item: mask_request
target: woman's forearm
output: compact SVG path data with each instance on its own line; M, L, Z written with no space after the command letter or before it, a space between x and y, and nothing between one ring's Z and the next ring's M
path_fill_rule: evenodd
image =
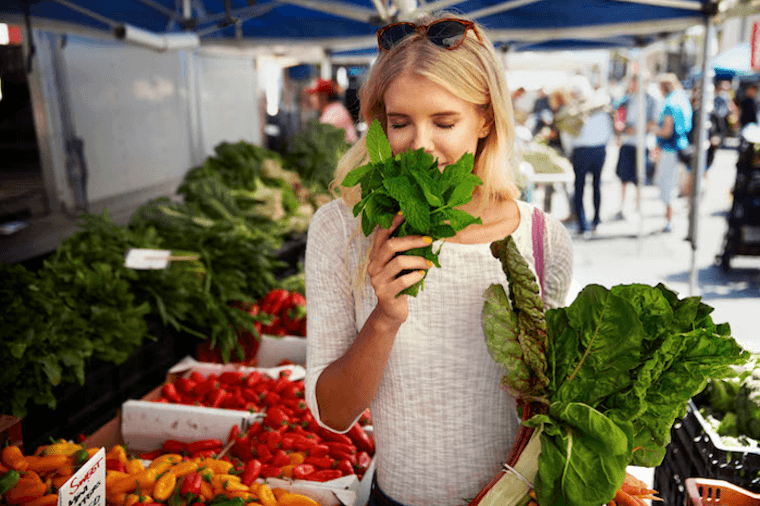
M320 375L316 387L316 396L321 420L330 427L340 431L348 429L351 423L357 417L369 406L377 391L385 369L400 324L391 323L379 316L376 309L369 317L353 344L345 354L327 367Z

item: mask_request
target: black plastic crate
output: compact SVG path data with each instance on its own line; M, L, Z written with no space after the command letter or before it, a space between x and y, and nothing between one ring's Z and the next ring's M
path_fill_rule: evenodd
M655 469L653 485L663 500L662 506L683 506L686 497L684 481L688 478L707 478L725 480L752 492L760 492L760 449L755 448L733 447L725 446L719 437L709 426L698 410L693 401L689 401L686 414L682 420L676 422L671 430L671 441L667 448L662 464Z

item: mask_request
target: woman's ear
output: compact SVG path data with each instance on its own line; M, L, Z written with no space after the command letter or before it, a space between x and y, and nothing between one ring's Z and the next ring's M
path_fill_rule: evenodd
M481 140L489 135L493 124L492 120L487 120L482 127L478 136Z

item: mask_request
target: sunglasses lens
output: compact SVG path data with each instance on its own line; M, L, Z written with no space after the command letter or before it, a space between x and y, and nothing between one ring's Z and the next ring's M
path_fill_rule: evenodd
M459 42L463 40L467 30L467 26L459 21L451 20L445 20L431 24L428 28L427 34L430 41L439 46L447 49L456 46Z
M411 24L407 24L399 24L386 27L380 34L379 41L381 47L386 50L390 50L391 49L402 40L415 32L415 26Z

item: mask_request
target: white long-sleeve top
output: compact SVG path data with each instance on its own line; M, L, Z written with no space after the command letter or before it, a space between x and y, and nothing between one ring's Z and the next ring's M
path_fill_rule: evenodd
M433 247L440 248L440 268L431 268L417 297L409 297L409 317L398 331L379 389L371 405L376 446L376 469L379 486L393 499L407 505L461 506L465 498L473 498L499 470L520 424L514 400L499 387L504 370L488 355L481 320L485 289L494 282L508 286L500 261L492 256L489 244L463 244L434 242ZM316 399L316 383L322 371L347 351L378 302L367 276L357 282L358 273L371 245L371 238L365 238L350 208L340 198L318 209L309 226L305 266L307 310L307 374L305 382L306 403L322 426ZM545 244L545 300L548 308L563 306L570 287L573 259L569 235L561 223L546 215ZM532 240L532 205L519 201L520 222L512 237L535 273Z

